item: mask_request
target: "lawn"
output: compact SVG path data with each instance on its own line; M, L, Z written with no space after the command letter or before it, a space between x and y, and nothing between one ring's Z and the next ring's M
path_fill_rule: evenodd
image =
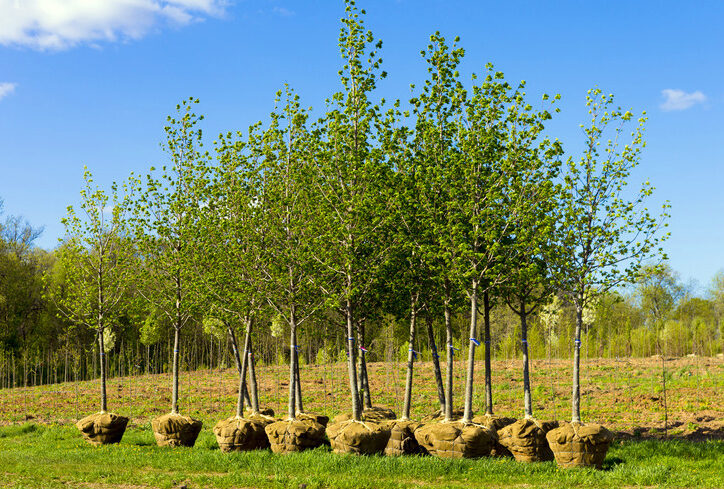
M211 429L216 422L233 414L238 375L232 370L184 372L181 378L181 412L201 419L205 424L195 448L157 448L150 427L150 419L170 410L170 375L146 375L109 379L109 408L132 419L120 445L95 448L84 442L73 423L82 416L98 411L98 381L0 390L0 487L169 488L242 487L339 488L453 487L660 487L724 487L724 361L719 358L684 358L667 360L666 407L665 411L660 359L584 360L582 379L582 404L584 421L598 421L613 430L617 438L609 452L603 470L559 470L554 463L521 464L509 459L443 460L430 457L401 458L338 456L325 447L306 453L278 456L268 451L226 454L219 451ZM532 371L534 409L539 419L567 419L570 414L570 362L566 360L535 360ZM350 410L344 363L301 367L306 410L331 415ZM496 413L516 417L521 415L522 388L520 360L499 360L492 363ZM400 411L404 378L404 363L371 363L370 378L374 403ZM287 391L287 366L259 366L261 404L283 415ZM417 364L412 413L414 419L433 412L438 405L430 362ZM482 408L482 364L476 365L475 408ZM462 404L463 362L456 366L456 405Z
M203 431L195 448L156 448L149 425L129 429L120 445L96 448L86 444L73 426L25 424L0 428L0 487L33 488L46 487L132 488L139 487L170 488L186 486L190 488L328 488L475 487L590 487L613 488L647 486L724 488L724 440L693 442L682 440L657 441L653 440L616 442L609 452L603 470L576 469L562 470L552 463L521 464L509 459L446 460L429 457L405 457L401 458L342 456L331 453L327 447L303 453L280 456L267 451L225 454L219 451L209 430Z

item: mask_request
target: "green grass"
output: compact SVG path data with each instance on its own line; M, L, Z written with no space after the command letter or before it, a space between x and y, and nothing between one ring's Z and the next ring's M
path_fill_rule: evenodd
M405 457L401 458L342 456L330 453L328 448L282 456L266 451L225 454L219 451L212 433L206 426L194 448L160 448L155 445L149 426L129 429L120 445L97 447L88 446L73 425L44 425L27 424L0 428L0 487L27 488L63 487L120 488L143 487L174 488L184 484L191 488L278 488L307 488L500 487L550 487L558 489L570 487L701 487L724 488L724 441L691 442L681 441L649 441L616 443L611 447L602 471L583 469L561 470L554 463L522 464L509 459L446 460L429 457Z

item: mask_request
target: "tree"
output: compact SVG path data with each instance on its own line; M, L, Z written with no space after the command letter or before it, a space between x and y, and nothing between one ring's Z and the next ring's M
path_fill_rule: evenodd
M154 166L145 179L145 185L135 201L133 219L135 227L135 239L142 262L142 273L140 277L146 284L138 290L155 310L167 317L174 331L173 370L171 414L178 414L179 391L178 387L179 373L180 332L194 315L196 308L192 262L193 255L192 208L200 204L196 197L198 181L195 174L198 168L203 166L209 155L201 153L202 131L195 126L204 118L192 112L193 107L199 100L190 99L177 106L178 119L169 116L164 147L170 158L170 165L163 165L161 176L154 176ZM140 186L140 178L132 177Z
M397 212L403 225L399 228L399 235L395 240L394 253L397 263L395 276L399 286L393 289L396 296L406 299L403 309L409 313L409 325L407 368L404 399L401 420L408 420L410 416L412 394L414 362L418 359L415 342L418 318L425 304L430 288L428 279L430 272L423 249L423 241L429 242L429 230L425 228L425 219L420 211L417 189L419 186L414 162L410 165L406 163L413 158L399 158L397 177L395 187L398 191Z
M685 288L679 283L678 279L668 264L664 263L660 265L645 265L641 268L640 273L636 281L636 287L635 294L639 302L639 306L644 313L646 321L656 334L658 354L664 355L659 333L665 320L669 319L679 302L685 295Z
M566 163L566 171L561 195L559 223L557 231L561 236L557 253L556 276L560 288L565 291L575 307L576 315L573 362L572 422L580 422L580 350L584 308L595 301L597 296L617 286L635 281L645 261L665 256L660 245L668 235L660 232L666 225L668 203L664 203L661 215L657 217L651 215L645 206L654 189L647 181L633 194L627 192L628 180L632 171L640 162L641 153L645 145L643 137L645 114L640 118L628 144L622 144L627 125L633 121L633 114L614 106L614 98L595 87L587 93L587 105L591 119L589 125L582 125L585 136L585 148L580 159L569 158Z
M379 71L381 61L377 52L381 47L381 42L376 42L371 32L365 29L360 16L364 11L357 11L353 1L348 1L339 40L339 46L345 64L340 72L343 91L335 93L330 101L330 109L316 127L322 144L317 163L318 214L320 234L318 242L322 248L317 255L325 273L329 274L332 286L324 291L329 297L329 305L338 309L346 321L348 366L353 419L360 420L361 408L356 370L355 326L358 319L356 312L373 287L378 269L386 259L387 252L384 237L389 215L388 183L391 175L391 169L378 148L374 144L376 133L385 129L380 128L379 107L369 99L378 79L386 75Z
M518 214L506 240L506 281L500 286L507 305L519 316L521 328L521 347L523 355L524 410L526 419L533 418L529 370L528 319L540 306L546 302L554 291L554 283L548 269L554 260L555 248L550 245L555 225L555 197L559 189L554 183L560 165L557 159L561 152L560 144L541 136L544 122L550 118L550 113L546 110L534 112L524 100L521 86L511 98L513 102L508 109L513 114L506 138L504 157L511 161L509 188L505 199ZM488 405L486 414L492 414L492 406ZM489 342L489 332L486 331L486 341ZM543 101L548 100L548 95L543 95ZM522 207L519 203L526 202Z
M464 423L472 420L472 404L475 349L481 342L476 338L480 296L500 285L505 279L505 265L515 249L510 243L510 236L522 227L529 204L526 193L516 188L516 178L526 181L528 186L537 184L540 173L521 171L521 163L528 161L525 156L543 128L543 122L551 117L547 109L536 113L525 100L524 81L514 88L504 80L503 73L494 71L493 66L488 63L486 76L480 84L472 86L471 95L464 102L464 112L457 122L458 145L460 149L460 157L456 162L456 175L453 181L454 224L451 238L457 250L455 268L461 279L470 303L470 337L466 381ZM558 147L545 141L541 147L552 154L556 153Z
M126 310L127 291L132 279L133 252L128 233L126 215L132 192L120 197L116 184L112 185L110 195L94 185L91 172L86 168L84 172L85 185L81 192L80 214L70 205L67 210L68 216L62 219L66 232L56 253L57 260L64 273L64 281L58 288L49 288L50 296L61 316L77 326L87 327L94 331L98 344L101 384L101 413L107 412L106 375L106 356L108 349L104 343L109 337L110 328ZM46 275L46 283L50 283L50 277Z
M316 312L323 302L320 286L323 282L318 259L314 256L320 245L315 241L319 233L315 205L315 169L313 165L317 141L307 127L308 113L300 107L299 97L286 86L284 94L277 92L277 103L284 96L283 108L271 114L271 123L261 139L260 154L263 161L263 192L259 205L264 218L264 248L262 268L267 301L276 314L288 324L290 329L290 372L288 413L289 419L295 419L297 412L303 412L299 366L298 328Z
M724 353L724 271L719 271L713 278L708 293L710 299L714 304L719 327L720 351Z
M418 223L418 230L412 237L420 255L431 271L430 275L436 289L440 292L446 335L446 351L447 363L445 389L445 420L451 420L453 411L453 357L455 349L453 343L452 316L459 302L460 289L453 272L457 249L452 239L453 232L452 227L458 224L454 218L453 181L457 178L454 164L460 157L460 148L456 141L457 127L466 94L460 81L457 67L464 55L464 50L454 45L450 48L441 34L437 32L430 37L430 43L421 54L428 65L429 78L425 82L420 93L410 101L415 119L415 130L411 143L411 160L414 166L411 172L416 177L412 181L417 214L414 221ZM436 303L428 299L429 309L436 309Z
M241 133L220 134L216 149L217 165L208 169L199 168L196 175L199 201L204 204L188 209L195 215L191 221L192 231L194 277L197 283L196 289L208 306L207 319L221 321L230 337L239 375L239 386L236 413L237 418L243 417L245 396L249 398L246 381L249 372L250 407L253 414L259 414L259 403L255 375L252 342L252 332L265 306L262 267L264 260L264 210L260 205L263 191L261 155L258 146L260 124L249 127L247 142L243 141ZM239 324L243 327L244 337L242 355L235 330Z
M12 351L14 359L16 352L22 351L25 359L36 341L40 344L48 344L38 337L37 327L45 308L42 298L43 285L41 278L52 263L52 257L44 257L44 253L34 247L34 241L41 235L43 228L34 227L20 216L9 215L0 224L0 341L5 349ZM0 216L2 213L3 202L0 198Z

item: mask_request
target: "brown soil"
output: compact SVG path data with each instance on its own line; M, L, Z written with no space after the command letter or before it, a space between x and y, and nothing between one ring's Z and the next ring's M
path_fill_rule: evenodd
M582 395L581 404L583 421L599 423L613 431L617 438L679 438L693 440L724 439L724 358L685 357L666 359L666 398L663 391L661 358L603 359L582 359ZM29 419L41 423L72 423L98 405L99 381L89 381L27 388L0 389L0 424L22 423ZM185 414L204 421L208 428L234 412L238 377L234 369L211 371L183 372L180 381L181 408ZM131 418L130 425L146 424L153 418L169 409L171 374L162 374L108 379L109 406L114 412ZM534 414L539 419L570 419L571 361L535 359L530 363ZM325 365L301 365L301 375L306 409L332 417L351 410L346 364L340 363ZM493 394L495 415L522 418L522 361L516 360L493 360ZM368 364L373 404L390 406L396 413L402 409L405 366L403 362L381 363ZM411 418L415 421L439 409L431 361L416 364ZM288 366L258 367L261 403L280 413L285 412L287 391L280 384L286 377ZM455 408L461 407L465 366L463 361L456 361L454 374ZM482 362L476 362L474 408L480 412L484 411Z

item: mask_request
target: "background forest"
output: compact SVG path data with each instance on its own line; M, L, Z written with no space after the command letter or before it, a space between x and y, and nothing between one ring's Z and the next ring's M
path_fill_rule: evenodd
M97 378L99 374L94 330L75 326L58 316L54 302L45 296L43 276L47 274L57 284L62 284L63 274L54 252L33 246L33 241L42 230L31 226L18 216L5 216L2 223L0 263L0 382L1 388ZM589 357L642 357L662 353L666 356L702 355L713 356L723 353L724 307L724 273L717 274L704 293L695 294L690 287L680 282L673 270L667 268L641 279L635 286L606 294L587 316L582 351ZM105 341L109 376L167 372L171 364L173 329L168 322L154 316L140 300L128 296L129 311L112 322ZM188 346L183 353L182 365L187 369L234 367L233 354L226 331L204 322L200 314L188 324L184 339ZM574 309L562 300L558 316L534 314L529 324L528 340L531 358L569 358L573 351ZM300 329L300 361L304 364L345 361L345 331L339 323L327 319L322 311ZM406 318L381 311L380 316L367 324L369 361L406 360L408 327ZM505 305L499 304L490 312L494 358L512 358L520 355L520 325L517 316ZM269 314L256 328L258 359L262 364L278 364L288 361L288 326ZM465 344L470 311L461 310L453 318L456 345ZM444 344L444 331L440 326L441 318L432 317L437 344ZM424 335L418 345L422 360L430 360L429 343Z

